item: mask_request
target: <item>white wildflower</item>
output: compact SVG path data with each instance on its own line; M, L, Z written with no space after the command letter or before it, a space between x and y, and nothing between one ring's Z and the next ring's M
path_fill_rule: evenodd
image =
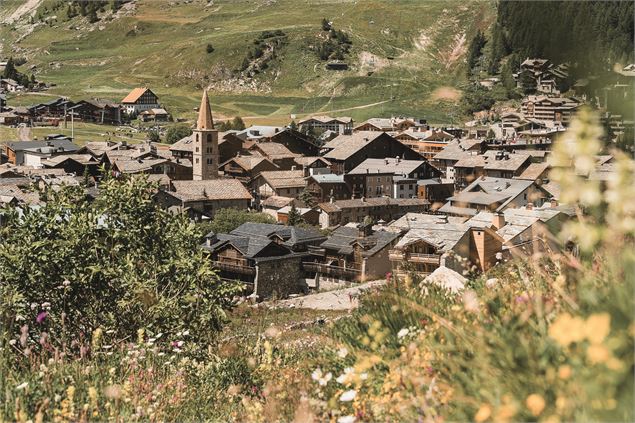
M397 337L400 339L401 339L407 336L410 332L408 328L403 328L397 333Z
M324 386L328 384L328 383L332 378L332 373L323 374L322 370L318 367L312 374L312 379L317 382L320 386Z
M18 342L17 341L16 339L13 339L9 340L9 345L13 346L14 345Z
M348 355L348 351L347 348L343 347L339 349L337 353L338 357L343 358L344 358Z
M22 390L28 387L28 382L25 382L21 384L17 386L16 386L15 390Z
M354 376L354 370L352 367L348 367L344 369L344 373L337 377L336 380L339 383L343 385L349 384L351 383Z
M338 418L337 423L353 423L356 421L356 417L351 415L346 415L348 416L343 416Z
M354 390L348 390L341 394L341 395L339 399L342 402L348 402L352 401L356 398L357 392Z

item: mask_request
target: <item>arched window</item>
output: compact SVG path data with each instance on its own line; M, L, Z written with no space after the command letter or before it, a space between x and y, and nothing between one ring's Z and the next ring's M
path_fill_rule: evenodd
M207 137L208 144L209 143L213 142L212 141L212 134L208 134Z
M200 138L199 140L199 135L197 132L196 137L196 142L199 142Z

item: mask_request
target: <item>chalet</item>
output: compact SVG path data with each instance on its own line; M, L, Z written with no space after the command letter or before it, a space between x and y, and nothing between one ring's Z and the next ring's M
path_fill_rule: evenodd
M305 177L315 174L330 173L330 169L331 163L327 160L322 157L318 156L302 156L294 158L294 161L297 169L303 169Z
M447 203L442 206L438 211L443 213L461 216L474 216L480 211L492 211L501 212L508 208L518 208L530 203L540 206L551 196L532 181L528 181L517 179L507 179L482 176L470 184L462 191L449 198Z
M392 230L408 230L389 253L390 260L393 264L394 273L399 276L413 271L424 276L431 274L439 267L447 267L461 273L475 266L483 272L489 269L498 261L497 257L502 251L503 239L489 225L474 226L443 216L437 216L417 214L409 214L390 225ZM467 259L469 263L465 264L462 259Z
M383 159L387 157L399 157L404 160L422 160L422 156L384 132L373 132L364 131L360 132L356 132L351 135L340 135L323 146L324 153L323 157L332 163L331 168L333 173L342 174L350 171L361 164L364 160L372 158L377 159Z
M521 208L507 209L500 213L481 211L465 223L472 226L484 227L488 226L495 230L504 241L503 246L503 252L506 257L530 256L539 252L554 252L561 251L563 247L554 234L558 234L568 218L566 214L554 208L535 208L526 206Z
M215 267L219 269L220 278L241 281L246 285L246 291L259 300L271 297L285 297L292 294L307 292L307 279L301 263L310 257L309 248L319 245L327 239L317 231L293 226L253 223L245 223L228 234L207 234L203 247L210 252L210 257Z
M428 160L433 158L435 154L436 154L443 150L449 143L448 139L431 134L430 131L416 131L408 130L400 133L394 137L407 146L421 155Z
M227 208L247 209L251 207L253 198L240 181L233 179L216 179L212 180L192 181L194 180L172 181L173 191L165 191L161 190L157 195L158 202L165 208L175 208L182 211L191 211L195 215L200 215L208 218L212 218L218 209Z
M178 159L172 160L161 158L148 157L136 159L123 158L117 159L112 163L112 170L117 173L124 174L165 174L172 180L183 180L187 181L191 180L193 171L191 162L186 159Z
M160 106L158 97L148 88L135 88L120 102L125 112L129 115L135 115L147 110L161 108Z
M221 164L220 169L226 175L240 180L246 184L256 178L261 172L280 170L275 164L265 157L259 156L247 156L239 155Z
M25 89L25 87L21 85L16 81L12 79L8 78L4 78L6 79L0 79L0 90L4 90L3 91L12 93L21 91Z
M94 177L99 175L99 170L100 162L90 154L60 154L41 161L41 165L46 168L63 169L67 174L82 175L86 172L90 175Z
M152 108L148 110L145 110L139 114L139 118L144 122L168 122L170 119L170 115L165 109L161 108Z
M236 136L244 140L256 141L261 140L265 141L269 139L280 132L284 131L286 128L282 127L259 125L261 126L254 125L236 133Z
M324 202L317 205L321 209L320 222L320 226L323 228L333 227L339 225L343 225L353 222L362 223L367 217L376 221L389 222L404 215L409 212L423 212L428 210L430 204L427 200L419 199L397 199L383 197L379 198L365 198Z
M400 232L378 231L373 231L371 224L361 224L339 227L332 232L328 239L318 246L309 249L315 261L303 263L304 269L315 273L316 286L324 288L326 283L357 282L382 278L391 271L391 264L389 260L389 252L401 236Z
M1 125L12 126L17 125L21 120L19 116L15 113L11 111L8 111L4 112L0 112L0 123Z
M371 118L357 126L352 130L355 132L361 131L384 132L390 132L394 130L393 125L392 119L386 118Z
M574 98L549 97L542 95L540 96L529 96L523 99L521 105L521 110L525 117L546 121L551 121L567 125L570 121L573 115L580 106L580 102Z
M76 104L64 97L60 97L56 99L34 105L29 108L32 116L37 119L42 120L45 118L64 118L71 110L71 108Z
M338 134L349 134L352 132L353 122L352 118L348 117L341 117L319 116L314 116L298 121L298 126L301 132L311 132L320 134L326 131L332 131Z
M532 157L527 154L511 154L501 151L491 153L485 156L488 157L487 162L483 168L484 174L489 177L498 178L507 178L509 179L520 175L532 162Z
M291 206L287 205L277 210L276 214L276 218L277 222L284 224L288 224L289 214L293 207L295 207L296 212L299 214L303 222L312 225L318 225L319 221L319 215L320 213L317 209L309 207L300 207Z
M282 144L274 142L258 142L249 148L249 153L255 156L261 156L267 158L277 166L281 170L288 170L295 169L296 164L295 159L301 156L300 155L293 153Z
M317 156L320 150L319 146L315 143L315 139L309 136L288 128L284 128L284 129L275 133L267 138L266 141L275 142L284 146L293 153L304 156Z
M112 124L119 124L122 122L120 105L109 101L97 99L90 100L82 100L76 103L72 106L68 108L68 112L73 114L74 119L88 122L92 122Z
M411 196L405 196L401 185L402 190L394 191L393 188L396 176L415 180L411 184L411 195L416 195L416 180L432 178L440 176L440 172L429 164L426 160L403 160L400 158L385 158L383 159L366 159L359 165L346 174L344 178L353 196L358 198L364 196L368 198L375 197L387 196L395 198L408 198Z
M434 178L430 179L417 180L417 198L428 200L432 204L431 208L435 210L441 206L454 192L454 184L442 181L440 178Z
M294 205L300 202L296 199L291 197L269 196L271 197L268 197L260 203L261 211L271 216L276 220L278 220L278 210L288 206Z
M306 188L306 182L304 178L304 174L302 170L274 170L270 171L264 171L259 174L252 183L252 188L256 190L261 198L265 198L273 195L291 197L296 197Z
M81 149L80 147L65 139L61 140L41 141L29 141L9 142L4 145L4 154L7 158L8 162L14 165L32 165L40 167L40 158L49 158L56 155L74 153ZM29 163L25 162L27 154L29 157Z
M452 181L455 179L455 171L454 166L460 159L470 157L479 154L485 150L486 142L479 140L475 140L466 139L459 141L451 141L441 152L437 153L431 161L432 165L441 171L445 179Z
M351 196L349 188L344 179L344 175L337 175L328 173L330 174L315 174L308 177L306 189L313 197L316 202L327 202L332 198L335 200L342 200L350 198Z

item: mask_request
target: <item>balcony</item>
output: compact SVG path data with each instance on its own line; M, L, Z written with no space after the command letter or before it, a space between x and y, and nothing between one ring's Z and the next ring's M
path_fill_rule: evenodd
M343 267L311 262L304 262L303 265L303 270L307 272L312 272L319 273L325 276L342 278L349 279L356 279L361 277L361 270L353 268L347 268Z
M413 263L424 263L431 264L440 265L440 255L434 254L412 253L406 251L400 250L389 250L389 261L405 261Z
M255 267L231 263L220 261L213 261L212 264L216 267L223 271L239 274L248 275L252 276L255 275L256 271Z

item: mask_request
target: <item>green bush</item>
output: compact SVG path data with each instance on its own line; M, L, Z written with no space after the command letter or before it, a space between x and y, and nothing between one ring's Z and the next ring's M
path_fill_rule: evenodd
M168 128L166 134L166 143L172 144L178 141L183 138L188 136L192 134L192 129L187 125L180 124L182 125L175 125Z
M45 332L53 347L79 354L95 330L100 329L115 343L137 335L138 329L170 335L180 331L189 331L192 341L209 342L220 327L233 296L239 287L219 281L205 252L200 247L196 228L184 216L174 216L158 207L152 199L156 187L144 178L118 179L108 179L101 183L101 194L96 202L88 202L81 189L68 187L57 192L46 191L46 204L39 207L7 208L3 214L2 243L0 247L0 324L2 344L17 339L26 331L29 340L22 349L42 348L37 339Z

